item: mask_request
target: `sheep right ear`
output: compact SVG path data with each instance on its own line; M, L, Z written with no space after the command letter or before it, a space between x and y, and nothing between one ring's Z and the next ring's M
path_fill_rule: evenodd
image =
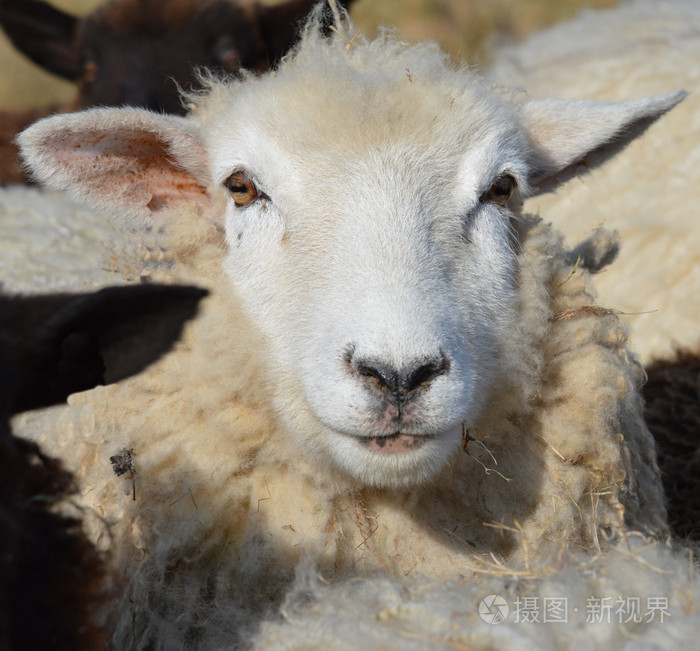
M75 41L79 19L61 11L44 2L33 0L5 0L0 3L0 24L15 48L45 70L71 81L77 80L81 73Z
M190 122L184 118L153 113L142 109L124 108L120 109L93 109L77 113L57 115L37 122L17 137L23 159L35 179L52 189L66 191L78 201L100 211L141 220L156 219L185 202L197 204L200 214L207 215L212 211L207 189L210 179L206 152Z

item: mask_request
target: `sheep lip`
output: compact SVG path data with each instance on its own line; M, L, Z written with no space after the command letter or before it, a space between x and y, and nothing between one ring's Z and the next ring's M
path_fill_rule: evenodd
M381 454L400 454L419 449L428 440L434 437L431 435L411 435L398 432L394 434L383 436L369 437L362 439L362 442L370 451Z

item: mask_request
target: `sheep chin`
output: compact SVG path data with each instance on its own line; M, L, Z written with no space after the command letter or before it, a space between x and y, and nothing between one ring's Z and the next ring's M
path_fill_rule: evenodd
M382 436L369 437L360 441L370 450L379 454L404 454L421 447L428 440L433 436L413 435L398 432L394 434Z
M388 489L404 489L426 483L442 470L459 447L461 439L461 424L441 432L419 435L400 433L379 437L359 437L332 430L328 431L330 454L335 464L362 485Z

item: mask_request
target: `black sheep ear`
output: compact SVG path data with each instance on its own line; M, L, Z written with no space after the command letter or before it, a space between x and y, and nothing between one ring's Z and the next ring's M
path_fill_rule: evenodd
M71 81L77 80L81 72L76 40L79 21L76 17L63 12L46 3L35 0L2 0L0 4L0 24L15 48L35 63L47 71Z
M190 286L141 285L108 288L91 294L73 295L65 294L22 297L0 297L0 307L4 313L0 321L0 330L12 347L12 359L16 372L14 397L10 406L11 413L44 407L64 401L70 394L90 389L97 385L118 381L139 372L168 352L179 338L185 323L196 315L200 301L209 293L205 290Z
M289 0L285 2L273 5L256 4L255 8L258 21L269 64L273 65L287 53L298 40L302 21L318 3L318 0ZM326 33L333 19L331 10L327 5L323 10L321 27ZM347 10L354 0L337 0L337 8Z

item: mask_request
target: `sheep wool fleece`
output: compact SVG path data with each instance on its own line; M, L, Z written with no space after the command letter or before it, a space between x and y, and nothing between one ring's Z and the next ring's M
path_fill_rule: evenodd
M518 225L521 235L520 284L522 318L504 357L503 388L492 400L483 423L466 424L463 450L432 484L400 492L360 489L307 461L280 429L266 403L266 386L275 379L266 368L261 342L241 317L216 263L224 253L219 233L208 224L184 218L172 225L167 244L177 262L166 275L207 284L214 290L201 318L189 328L177 350L139 377L72 396L70 405L21 416L15 427L64 460L80 479L89 528L100 548L110 549L122 592L113 642L123 645L135 636L140 640L183 640L201 630L234 635L280 599L302 557L311 556L328 577L382 569L398 576L411 572L440 577L468 574L493 552L503 559L537 555L562 542L595 548L615 541L626 527L657 534L665 532L664 509L651 438L643 422L638 391L644 373L625 347L626 331L614 314L597 312L588 273L576 264L549 226L527 217ZM134 450L135 482L114 474L109 458L124 449Z

